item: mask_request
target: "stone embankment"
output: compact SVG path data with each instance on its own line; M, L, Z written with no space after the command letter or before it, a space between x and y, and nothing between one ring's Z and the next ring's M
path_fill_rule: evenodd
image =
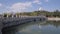
M60 18L56 18L58 17L54 18L53 17L51 18L48 17L48 20L51 21L60 21Z

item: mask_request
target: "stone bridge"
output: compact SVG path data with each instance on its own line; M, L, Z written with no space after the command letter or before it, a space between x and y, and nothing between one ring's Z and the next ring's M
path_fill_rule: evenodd
M6 18L8 17L4 17L0 18L0 33L3 28L4 28L13 26L22 24L27 23L34 21L41 21L46 20L46 17L44 16L23 16L19 17L13 17L15 18L10 17Z

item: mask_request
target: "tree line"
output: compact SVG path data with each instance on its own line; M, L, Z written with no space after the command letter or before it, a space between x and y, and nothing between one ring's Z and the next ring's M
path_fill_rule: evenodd
M27 12L19 13L15 13L15 15L19 16L17 15L26 16L38 16L43 15L47 17L60 17L60 11L58 10L53 11L49 12L51 11L40 10L39 11ZM13 14L10 14L4 13L4 17L6 17L6 15L7 15L11 16Z

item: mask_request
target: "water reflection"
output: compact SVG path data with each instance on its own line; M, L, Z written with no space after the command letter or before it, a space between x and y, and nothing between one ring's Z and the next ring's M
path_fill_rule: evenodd
M33 22L21 25L9 28L5 29L4 28L3 34L60 34L60 21L46 21L44 22Z

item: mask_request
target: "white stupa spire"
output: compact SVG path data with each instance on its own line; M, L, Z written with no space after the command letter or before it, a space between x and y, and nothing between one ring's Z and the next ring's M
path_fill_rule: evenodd
M39 10L42 10L42 7L40 7Z

